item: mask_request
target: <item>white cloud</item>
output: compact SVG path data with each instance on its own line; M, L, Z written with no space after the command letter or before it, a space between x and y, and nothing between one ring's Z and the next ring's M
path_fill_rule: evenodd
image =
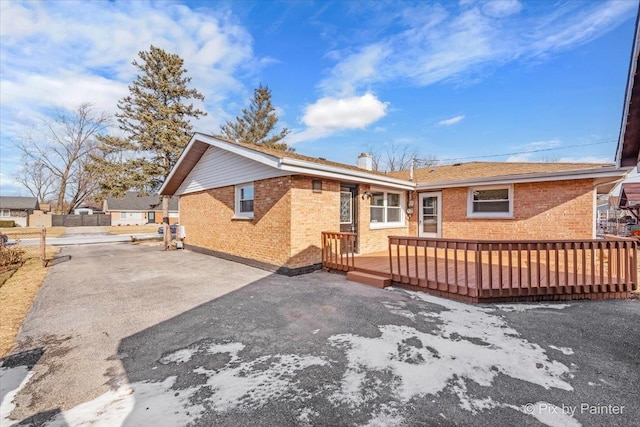
M322 81L319 86L326 93L334 93L340 95L353 95L356 86L376 81L385 77L381 75L380 63L391 53L389 48L381 44L376 44L364 47L360 52L350 55L335 66L331 72L331 77Z
M221 8L214 10L193 10L175 3L158 3L140 1L121 3L99 2L26 3L1 2L1 26L3 66L1 103L3 110L50 108L53 104L68 107L84 102L92 102L101 109L114 112L118 101L127 91L127 86L136 77L137 69L130 64L140 51L149 49L152 44L173 53L178 53L183 59L193 86L204 94L206 107L217 105L232 93L243 90L243 86L234 75L241 69L247 74L264 65L264 61L254 58L252 48L253 40L248 31L234 22L233 16Z
M518 0L495 0L493 1L488 1L482 5L482 11L486 14L493 17L504 17L519 13L522 10L523 6Z
M222 107L230 96L244 95L245 88L235 75L251 76L271 60L253 56L253 38L247 30L236 23L233 15L223 6L193 9L171 2L136 1L130 2L0 2L0 47L2 58L0 85L0 100L3 155L2 160L3 171L12 168L5 160L13 141L26 132L29 127L52 112L53 107L73 108L84 102L92 102L97 110L114 114L117 110L117 101L128 93L128 87L139 72L130 62L139 59L138 54L153 45L180 56L191 80L190 85L205 95L205 103L193 103L210 114L198 121L197 128L206 132L213 131L229 116Z
M361 96L354 96L346 98L337 98L325 97L306 107L304 116L302 120L307 127L305 130L291 135L286 139L287 143L293 144L298 142L322 138L341 130L352 129L361 129L385 116L388 103L379 101L371 92Z
M423 4L405 9L387 25L404 26L406 30L378 39L375 43L344 47L341 51L333 50L330 58L337 58L337 63L330 71L328 77L319 84L320 89L327 93L368 89L375 83L398 81L408 81L415 86L426 86L437 82L455 80L476 81L479 74L508 62L518 60L525 61L570 49L588 42L614 28L629 18L637 6L634 1L617 1L581 3L578 11L575 5L557 7L543 13L520 14L523 7L518 0L508 1L478 2L461 2L458 11L451 4L447 9L437 5ZM382 27L378 33L385 33Z
M450 126L458 123L462 121L465 117L465 115L459 115L448 119L442 120L438 122L438 125L443 126Z

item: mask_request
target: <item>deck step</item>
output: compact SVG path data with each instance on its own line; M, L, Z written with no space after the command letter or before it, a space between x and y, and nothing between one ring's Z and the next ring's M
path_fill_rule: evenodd
M380 275L373 274L357 271L348 271L347 274L347 280L356 282L380 288L383 288L390 285L390 278Z

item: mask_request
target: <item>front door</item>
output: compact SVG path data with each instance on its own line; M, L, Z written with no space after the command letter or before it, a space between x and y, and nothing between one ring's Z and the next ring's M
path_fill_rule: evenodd
M348 232L357 233L357 204L358 186L353 184L341 184L340 195L340 232ZM356 238L356 246L355 250L357 253L357 235Z
M155 211L148 211L147 219L148 219L147 223L155 223Z
M420 193L419 198L419 237L429 237L440 238L442 234L441 229L442 223L441 218L442 214L441 197L441 192L431 192L429 193Z

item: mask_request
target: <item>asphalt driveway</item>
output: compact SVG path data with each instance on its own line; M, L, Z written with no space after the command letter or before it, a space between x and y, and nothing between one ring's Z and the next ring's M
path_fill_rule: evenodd
M162 426L250 426L362 425L379 426L445 425L631 425L640 419L637 397L640 393L640 302L636 300L542 304L473 306L395 289L382 290L347 282L343 276L321 272L290 278L188 251L163 252L158 246L113 244L66 247L62 253L70 259L53 266L19 335L20 347L0 363L0 425L101 426Z

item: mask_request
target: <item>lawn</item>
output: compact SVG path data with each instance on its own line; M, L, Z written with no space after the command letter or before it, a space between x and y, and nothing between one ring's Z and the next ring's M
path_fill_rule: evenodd
M157 231L161 224L147 224L149 225L131 226L112 226L108 227L108 232L111 234L157 234Z
M47 269L38 257L29 257L7 280L5 274L9 276L10 272L3 272L3 276L0 282L0 333L0 358L5 356L13 348L15 339L24 320L31 307L36 296L47 274ZM58 249L47 245L47 257L51 258L57 253Z
M37 227L14 227L10 228L0 228L0 232L9 236L10 239L20 238L23 236L34 237L35 234L39 235L41 228ZM46 229L48 237L58 237L66 233L66 227L47 227Z

